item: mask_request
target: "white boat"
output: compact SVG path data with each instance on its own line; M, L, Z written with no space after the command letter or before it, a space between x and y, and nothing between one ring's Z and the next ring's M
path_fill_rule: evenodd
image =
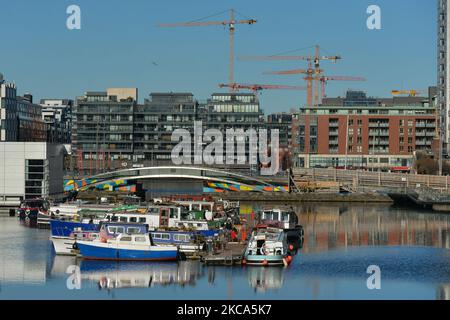
M244 252L243 264L267 266L270 265L289 265L292 260L288 247L287 238L287 234L281 229L268 227L264 225L258 225L252 233L251 238Z
M95 240L99 238L99 233L90 231L76 231L69 237L55 236L50 236L50 240L53 244L54 250L57 255L67 255L73 256L77 255L77 251L74 247L74 243L78 240L91 241Z

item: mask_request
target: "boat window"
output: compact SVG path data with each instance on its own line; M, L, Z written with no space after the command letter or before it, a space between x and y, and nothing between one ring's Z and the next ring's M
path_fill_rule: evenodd
M188 242L189 240L187 235L181 234L176 234L174 235L174 239L175 241L184 242Z
M279 213L277 212L273 212L273 220L278 221L279 219Z
M120 222L127 222L127 217L120 217Z
M178 210L175 208L171 208L170 211L170 218L178 218Z
M127 233L130 234L137 234L141 233L140 230L140 228L136 227L130 227L127 229Z
M197 223L197 227L201 227L203 225L201 223Z
M139 223L146 223L146 218L139 218Z
M184 228L184 224L182 223L178 223L178 227L182 228L183 226Z
M125 232L124 227L108 227L108 232L112 234L120 234Z
M132 240L132 238L130 237L124 237L120 238L120 241L123 242L131 242Z
M266 211L264 212L263 213L263 219L266 220L272 220L273 214L271 211Z
M135 237L135 242L139 242L143 243L141 242L146 242L146 238L143 236L138 236L140 237Z
M152 233L152 237L155 239L162 239L162 234L158 233L154 233L153 235Z
M188 225L189 227L193 227L193 223L188 223Z
M135 223L137 222L137 217L130 217L129 221L130 219L130 222Z
M165 240L170 240L170 235L168 234L162 234L162 239Z
M159 208L155 208L153 207L154 208L149 208L148 212L151 213L159 214Z
M282 221L285 222L289 222L290 218L290 216L289 212L282 212Z

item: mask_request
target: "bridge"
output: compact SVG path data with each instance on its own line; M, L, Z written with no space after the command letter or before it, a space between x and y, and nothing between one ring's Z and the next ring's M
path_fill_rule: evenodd
M193 193L234 191L275 192L288 192L287 183L281 184L258 177L254 177L250 176L212 168L171 166L160 166L156 167L149 167L126 169L96 175L78 180L70 179L65 181L65 191L78 190L82 191L94 188L111 187L123 187L131 181L134 183L140 183L145 190L149 190L154 193L184 193L188 194Z

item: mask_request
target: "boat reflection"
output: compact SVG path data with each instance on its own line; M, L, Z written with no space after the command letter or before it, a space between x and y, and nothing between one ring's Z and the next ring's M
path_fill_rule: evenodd
M248 282L251 288L253 288L255 292L259 293L263 293L269 290L274 290L279 289L283 286L284 274L284 269L277 267L269 267L265 268L257 267L251 267L246 268L247 272Z
M196 261L183 261L176 263L144 263L122 262L88 261L84 260L80 262L81 278L84 281L89 281L97 283L99 288L109 290L123 288L148 288L158 286L168 286L173 285L183 287L187 285L195 286L197 279L202 276L200 262Z
M294 205L293 208L299 216L299 221L305 231L302 253L325 251L336 248L355 246L425 246L450 249L450 215L436 213L424 211L419 212L406 208L393 208L386 211L386 205L330 204L311 203ZM255 204L250 204L254 211L269 204Z

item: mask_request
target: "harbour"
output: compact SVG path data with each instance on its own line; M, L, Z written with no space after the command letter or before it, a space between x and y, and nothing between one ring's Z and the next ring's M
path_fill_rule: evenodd
M294 206L305 232L303 244L289 267L223 266L205 264L198 260L171 262L135 262L91 261L69 256L56 256L48 236L50 230L30 228L26 222L19 222L16 217L1 216L0 230L4 245L0 248L2 272L0 298L5 299L167 299L183 300L187 298L208 299L449 299L450 257L447 251L450 247L450 216L411 208L379 205L310 203ZM366 288L366 267L371 264L378 264L382 271L383 290L375 292ZM68 271L71 266L80 267L81 289L67 289L67 282L71 275ZM266 207L267 203L251 203L240 203L243 214Z

